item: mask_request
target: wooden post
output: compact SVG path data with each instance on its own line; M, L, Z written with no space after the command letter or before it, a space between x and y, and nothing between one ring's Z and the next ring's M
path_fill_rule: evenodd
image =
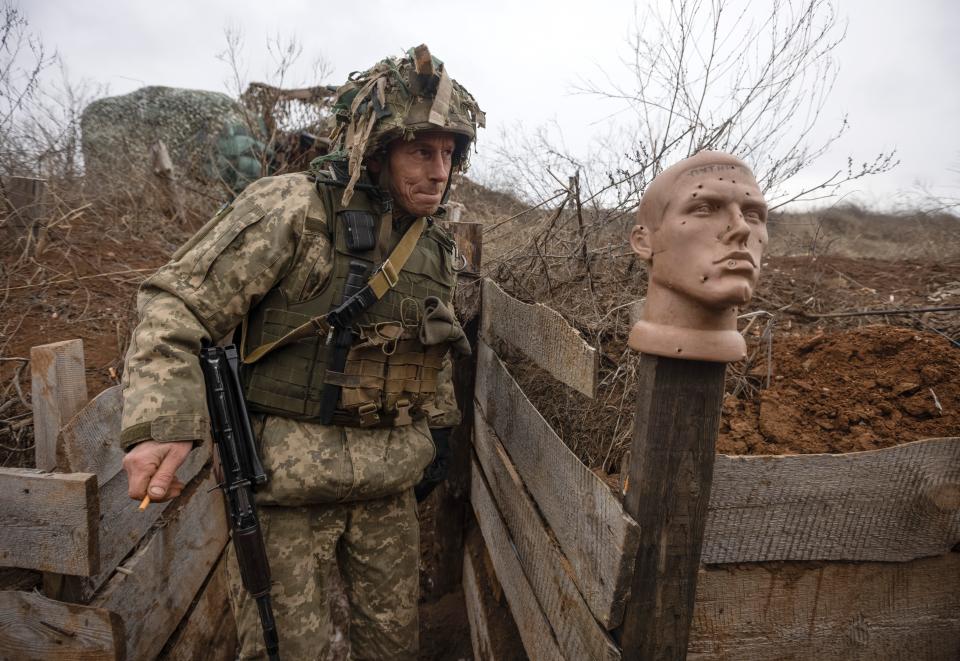
M461 323L474 351L473 355L453 362L453 378L456 397L462 412L462 421L451 433L451 457L447 480L437 489L439 493L435 496L434 535L436 562L431 575L427 577L425 594L436 598L457 589L462 580L464 529L471 511L469 502L470 488L470 465L473 427L474 387L481 290L478 273L482 246L481 223L446 223L457 244L458 253L465 257L465 266L460 272L457 296L455 303Z
M631 593L620 632L623 659L674 661L685 659L693 610L703 536L712 480L716 438L718 433L726 364L681 360L643 354L640 363L638 405L635 419L628 480L624 503L625 509L640 525L640 541Z
M32 401L35 441L36 468L47 470L57 469L57 440L61 427L75 415L88 401L82 340L76 339L33 347L31 353Z
M36 468L53 471L59 468L57 446L60 430L88 401L82 340L77 339L31 347L32 404L34 425ZM80 579L55 573L44 573L43 578L44 593L51 598L67 601L78 601Z
M179 190L177 186L173 163L165 143L161 140L151 146L150 150L153 172L158 178L163 198L164 211L171 214L181 223L185 221L185 215Z
M35 242L35 255L41 254L46 244L47 229L44 223L46 210L46 180L28 177L9 176L2 178L2 193L10 215L10 219L16 227L26 230L28 246L31 242Z

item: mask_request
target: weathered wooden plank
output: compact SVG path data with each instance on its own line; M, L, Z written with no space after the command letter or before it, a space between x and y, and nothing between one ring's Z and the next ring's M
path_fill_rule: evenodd
M62 661L120 661L125 658L125 635L123 623L118 615L104 609L65 603L49 599L35 592L0 591L0 659L24 661L48 661L53 658Z
M225 552L217 562L193 607L185 617L179 629L171 638L158 658L163 661L193 661L200 658L206 661L232 661L236 656L237 639L235 623L228 599L228 586L225 563Z
M837 455L824 455L717 457L704 546L701 559L703 563L728 563L780 560L855 560L900 561L945 553L960 542L960 437L918 441L885 449Z
M87 473L48 473L35 469L0 469L0 566L18 567L62 574L91 575L99 570L99 554L97 528L99 521L99 503L95 476Z
M79 586L70 588L79 600L87 602L113 574L116 568L143 538L173 502L153 503L144 511L138 509L138 502L129 498L127 475L125 471L120 471L100 489L100 507L101 513L98 530L100 554L100 570L97 574L79 582ZM192 451L177 472L178 479L187 484L195 477L210 458L210 451L208 443Z
M901 563L785 563L714 567L701 571L688 656L689 660L735 659L739 661L893 661L954 661L960 658L960 553L949 553L941 556Z
M556 543L551 537L502 445L482 417L477 416L475 429L476 437L475 445L478 458L488 485L508 529L523 570L538 601L554 632L559 646L567 659L620 659L620 652L594 617L577 588L572 576L573 570Z
M533 660L556 661L564 658L553 635L549 624L535 596L519 562L511 540L482 475L481 469L474 462L471 486L471 502L495 569L502 586L528 656Z
M465 604L470 628L474 659L478 661L499 661L493 650L493 644L491 640L486 609L480 590L477 573L473 565L469 550L465 549L463 561L463 588Z
M88 401L82 340L69 340L31 348L32 404L34 423L36 467L45 470L57 469L57 439L60 429Z
M541 304L526 304L510 296L491 280L485 279L483 283L483 309L481 334L488 343L493 336L510 344L560 381L591 398L595 396L599 360L597 351L557 312Z
M46 179L16 176L2 176L0 180L0 193L11 216L11 220L20 227L28 227L35 221L44 217L47 185Z
M556 537L564 554L573 567L575 582L595 616L608 629L617 626L622 618L624 604L630 584L639 535L637 524L625 514L622 505L602 480L587 468L564 444L523 393L494 352L482 340L478 345L478 365L476 381L476 399L484 416L501 440L523 481Z
M199 479L194 481L165 513L165 523L124 565L126 571L113 576L91 604L119 613L125 622L127 637L127 656L131 659L152 659L157 655L186 612L209 572L221 553L227 541L227 529L221 493L215 489L216 480L208 467Z
M624 510L635 518L641 529L629 600L623 618L620 640L623 657L657 661L682 661L686 657L710 492L724 386L726 364L642 355L638 371L637 401L630 454L629 487L624 497Z
M474 526L466 537L464 548L463 583L464 598L471 631L471 640L475 661L526 661L522 641L508 606L493 588L499 584L479 530Z
M444 224L444 228L450 233L455 242L458 254L455 266L460 273L479 274L482 256L482 238L483 224L478 222L468 222L452 219Z
M65 423L60 431L56 449L58 468L65 472L87 472L96 473L100 485L107 484L121 469L124 454L119 445L119 438L121 427L122 401L121 386L117 385L104 390Z

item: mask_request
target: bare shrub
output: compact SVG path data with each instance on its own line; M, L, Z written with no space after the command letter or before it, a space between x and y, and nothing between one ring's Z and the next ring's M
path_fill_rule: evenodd
M632 402L635 359L625 347L633 302L645 293L644 265L630 252L625 236L644 188L662 169L683 158L705 149L732 152L752 165L772 210L795 201L811 201L834 195L843 183L889 170L897 164L894 153L880 153L858 164L850 157L830 175L811 184L799 183L799 175L826 156L827 151L849 127L845 117L825 139L815 140L838 69L833 54L846 31L829 0L777 0L765 2L722 0L662 0L637 13L622 62L626 77L602 71L577 83L576 90L610 106L609 120L586 154L576 154L565 146L558 126L547 126L531 133L508 130L494 150L494 168L501 182L506 181L535 208L488 225L484 235L487 273L520 298L546 303L563 314L601 353L601 384L597 400L590 402L524 367L516 373L544 413L586 463L616 470L629 441L630 425L619 413L624 402ZM777 309L764 310L757 340L776 324ZM731 368L731 379L743 378L766 354L761 350L750 365ZM758 386L730 383L741 397L755 396Z

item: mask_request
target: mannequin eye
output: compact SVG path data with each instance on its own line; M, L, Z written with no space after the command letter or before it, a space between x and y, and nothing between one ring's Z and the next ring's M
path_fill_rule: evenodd
M764 221L764 215L757 209L752 208L750 209L744 209L743 214L745 219L750 222L755 222L759 223Z
M699 215L703 215L712 213L715 209L715 205L707 202L701 202L693 206L692 213Z

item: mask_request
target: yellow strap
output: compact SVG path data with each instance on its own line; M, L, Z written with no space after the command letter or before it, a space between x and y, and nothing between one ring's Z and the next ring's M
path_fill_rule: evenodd
M314 335L320 335L325 336L329 331L330 326L323 317L314 317L307 322L289 332L278 340L261 345L246 356L241 356L242 363L249 365L255 363L274 350L293 342ZM246 334L246 320L245 318L242 333L243 338Z
M427 220L424 216L416 220L405 233L394 249L378 271L369 279L368 283L377 299L381 299L388 291L396 285L400 274L413 251L427 225Z
M411 255L427 224L427 219L421 216L410 226L382 266L367 282L378 301L397 284L400 273ZM273 351L283 346L315 334L326 335L330 328L325 315L312 318L275 341L261 345L246 356L241 356L242 363L249 365L255 363ZM243 320L241 347L245 346L246 334L246 318Z

